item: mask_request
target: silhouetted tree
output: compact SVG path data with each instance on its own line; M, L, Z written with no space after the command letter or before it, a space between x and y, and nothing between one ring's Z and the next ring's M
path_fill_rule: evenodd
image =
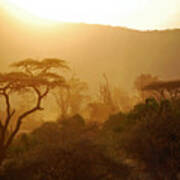
M5 99L6 117L0 120L0 166L5 159L8 147L10 146L14 138L20 129L22 123L25 118L36 111L43 110L42 105L43 100L48 94L51 89L56 87L65 85L65 80L62 76L57 73L57 69L68 68L63 60L55 59L45 59L41 61L31 59L27 59L13 64L11 65L18 70L8 73L0 73L0 96ZM18 92L18 95L25 92L30 93L36 96L36 101L34 105L30 109L26 110L17 116L16 123L14 128L9 132L9 126L12 119L16 112L16 107L13 107L11 100L11 95Z
M81 112L81 109L84 103L87 99L88 97L86 94L86 92L88 88L87 84L79 79L73 76L70 80L67 81L68 86L66 87L62 87L57 90L59 92L54 93L56 100L56 101L59 106L61 113L61 119L65 119Z
M116 112L117 108L114 101L113 102L112 88L111 90L110 85L107 77L106 74L103 75L105 82L106 83L100 84L100 92L99 90L100 94L100 101L104 104L108 106L109 106L111 113L112 113Z
M94 121L101 122L101 123L108 119L109 115L113 114L118 111L119 111L119 108L113 98L113 92L111 87L110 86L109 81L106 75L107 74L103 74L104 82L100 84L99 89L99 93L96 100L88 104L89 115L90 120Z
M153 76L150 74L141 74L141 75L137 77L134 83L134 86L137 91L139 96L142 101L146 101L144 100L155 95L154 94L152 91L148 91L148 92L144 90L144 87L150 84L151 83L158 81L159 78L157 76Z
M148 92L153 90L154 94L156 93L160 98L161 96L161 99L168 99L175 100L179 98L180 96L180 80L176 80L172 81L161 81L153 82L148 85L147 85L142 89Z

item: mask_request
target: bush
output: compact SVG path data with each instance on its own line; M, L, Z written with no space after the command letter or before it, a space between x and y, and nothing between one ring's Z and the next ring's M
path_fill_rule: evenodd
M157 106L152 105L152 101L144 103L144 108L141 104L141 110L143 109L146 111L140 111L140 114L137 116L139 119L133 127L127 131L123 133L121 137L121 141L120 145L121 147L127 155L128 158L134 159L137 163L141 164L141 168L150 173L153 179L168 179L170 180L175 179L180 169L180 117L177 113L173 103L168 101L163 101L155 105Z
M80 126L76 124L72 119L73 123L62 125L55 123L46 123L29 135L26 140L27 144L31 142L30 139L35 139L35 143L31 146L15 156L15 151L12 159L7 162L2 176L0 177L6 180L45 180L73 180L77 179L98 180L108 180L112 179L114 180L127 179L129 172L129 168L124 164L115 161L108 156L104 151L104 146L97 144L94 138L98 138L93 134L97 133L97 126L84 125ZM25 145L23 140L19 141L19 145ZM66 137L67 141L62 143L63 137ZM73 126L76 130L72 133Z

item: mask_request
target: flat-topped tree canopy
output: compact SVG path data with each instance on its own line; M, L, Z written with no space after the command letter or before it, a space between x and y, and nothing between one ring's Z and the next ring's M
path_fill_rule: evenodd
M19 69L24 71L28 73L43 72L47 72L53 70L51 69L62 70L62 69L66 70L70 69L66 63L66 61L64 60L59 59L55 58L46 58L42 60L41 61L33 59L27 59L11 64L11 67L19 68Z
M0 73L0 98L5 98L4 105L6 111L6 115L3 119L5 120L0 120L0 166L5 158L6 154L8 148L12 142L15 136L18 132L24 119L31 114L39 110L43 110L43 108L41 107L43 99L47 96L50 90L56 87L62 87L67 86L66 81L60 70L69 69L64 60L54 59L44 59L39 61L32 59L25 59L27 60L20 61L11 65L11 66L16 67L14 71L7 73ZM17 95L21 95L22 90L23 91L28 92L30 91L35 95L36 99L33 106L29 109L21 113L16 119L16 124L14 128L9 135L8 130L12 118L16 113L16 109L12 105L11 99L10 97L12 93L17 92L21 92Z
M37 61L33 59L26 59L12 64L11 66L17 68L13 71L8 73L0 73L0 95L3 95L3 93L7 93L22 90L26 90L30 88L36 91L36 92L39 91L39 94L42 90L42 87L47 90L51 89L55 87L62 87L67 86L67 84L64 77L61 73L60 69L69 69L69 68L64 60L56 59L48 58L50 59L44 59L40 61Z
M143 90L154 90L163 89L170 90L179 89L180 87L180 80L173 80L171 81L158 81L151 83L143 88Z
M51 73L45 73L34 76L30 76L25 73L21 72L11 72L13 73L8 73L0 74L0 89L4 88L14 90L19 90L23 88L25 88L47 86L52 88L56 86L66 86L66 83L64 77L57 74Z
M180 92L180 80L163 81L161 80L162 81L157 81L149 84L146 86L144 86L143 90L148 91L153 91L157 93L159 93L160 96L164 98L177 98L179 96Z

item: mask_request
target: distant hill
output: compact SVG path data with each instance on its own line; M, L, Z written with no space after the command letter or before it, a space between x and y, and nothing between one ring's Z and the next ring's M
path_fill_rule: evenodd
M134 80L139 73L150 73L161 76L163 78L175 78L180 77L180 29L161 31L149 31L145 32L119 27L115 27L99 25L77 24L68 23L49 26L45 25L35 25L33 26L25 22L20 21L14 17L1 13L0 20L0 59L1 65L0 69L7 67L7 64L16 60L21 60L28 57L36 58L53 57L61 58L66 60L70 63L72 67L83 80L87 80L92 85L99 83L102 74L106 73L109 77L112 83L120 83L121 86L125 88L131 88Z

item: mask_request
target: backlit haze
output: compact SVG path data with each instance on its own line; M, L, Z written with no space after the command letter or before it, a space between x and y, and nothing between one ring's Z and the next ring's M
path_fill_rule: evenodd
M89 103L94 102L94 99L101 104L103 99L100 95L104 92L104 97L108 94L109 100L109 87L112 92L116 104L120 104L119 109L129 110L135 102L139 101L137 94L136 80L141 74L145 74L148 79L151 75L163 80L172 80L180 78L180 9L180 0L0 0L0 74L3 72L15 71L8 66L15 62L30 58L35 60L42 60L48 58L58 58L66 61L72 71L63 73L67 79L71 76L76 76L83 82L87 83L88 88L84 95L91 94L84 97L82 105L79 101L81 94L77 94L72 102L79 108L77 102L83 107L89 107ZM52 94L43 102L46 107L46 109L37 115L43 120L58 120L60 113L60 107ZM102 116L102 121L107 120L114 106L110 107L108 99L108 103L104 101L110 110L108 113L106 106L100 106L100 113ZM15 95L14 100L14 104L21 104L20 108L24 106L24 98L22 97L22 103ZM87 113L91 114L91 110L81 109L82 114ZM91 117L99 118L97 113ZM101 112L101 107L106 108ZM79 110L72 114L79 113Z

